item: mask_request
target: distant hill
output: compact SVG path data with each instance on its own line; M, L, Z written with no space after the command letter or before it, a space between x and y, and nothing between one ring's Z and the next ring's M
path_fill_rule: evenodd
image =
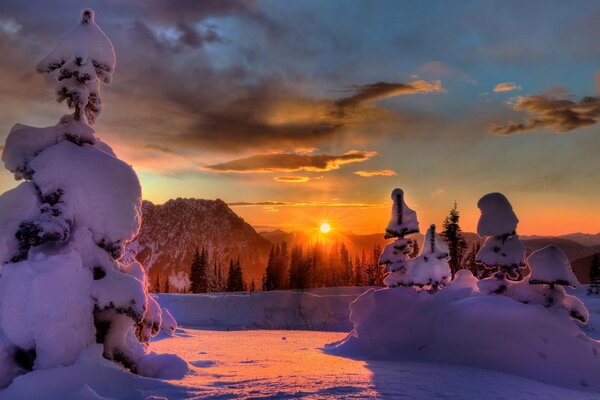
M161 281L166 282L167 277L189 272L195 249L205 247L208 251L211 259L220 259L224 264L228 263L230 258L240 258L245 278L248 283L253 278L258 286L261 282L271 244L256 232L252 227L236 214L221 200L182 199L179 198L158 206L148 201L143 201L142 212L143 222L138 236L128 247L137 253L137 259L149 270L150 282L155 282L156 276L160 275Z

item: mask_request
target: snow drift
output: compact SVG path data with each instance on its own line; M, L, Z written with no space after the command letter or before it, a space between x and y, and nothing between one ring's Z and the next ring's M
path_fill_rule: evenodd
M17 180L26 180L16 188L0 196L0 271L0 387L6 386L17 376L31 371L71 365L91 348L101 344L103 356L139 374L154 377L176 378L186 374L187 364L176 356L155 354L148 349L148 340L160 331L162 309L148 293L146 275L141 265L123 256L124 247L137 233L140 225L141 189L137 175L130 166L116 157L111 148L97 139L91 126L101 111L99 81L109 83L115 66L115 56L111 43L94 21L94 11L84 9L79 23L60 40L58 46L38 64L38 70L53 76L58 101L65 101L75 113L63 117L55 127L38 128L18 124L10 131L2 156L5 167L12 172ZM166 331L173 331L174 321L168 315Z

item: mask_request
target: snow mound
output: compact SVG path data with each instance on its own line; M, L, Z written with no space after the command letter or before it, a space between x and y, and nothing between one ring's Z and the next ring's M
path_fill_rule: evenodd
M474 277L468 277L469 272L461 272L445 289L434 295L409 288L388 288L368 291L356 299L350 306L350 318L354 325L354 331L343 341L329 346L326 351L337 355L373 359L390 359L450 363L502 371L561 386L583 390L600 390L600 383L597 378L600 373L600 344L585 335L563 308L548 308L541 305L525 304L506 296L480 294Z
M478 223L477 232L481 237L488 236L500 236L512 234L515 232L517 225L519 221L514 212L512 206L506 197L500 193L491 193L482 197L479 201L477 205L481 212L481 217Z

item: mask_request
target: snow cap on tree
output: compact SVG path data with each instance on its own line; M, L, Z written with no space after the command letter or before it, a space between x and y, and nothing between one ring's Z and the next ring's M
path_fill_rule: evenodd
M56 80L55 87L58 102L66 100L69 107L75 109L74 119L79 120L83 112L88 123L93 124L101 109L101 102L99 90L99 79L107 84L111 82L116 60L113 46L109 39L94 21L94 12L89 9L84 9L78 24L61 37L56 47L35 66L38 72L52 74Z
M398 188L393 190L391 197L393 204L391 217L386 230L385 238L399 237L403 237L406 235L419 232L419 227L416 212L407 206L404 200L404 192Z
M573 272L569 259L560 248L555 245L549 245L532 253L527 259L528 264L531 270L531 275L529 281L530 284L547 284L552 286L557 285L576 287L579 283Z
M489 193L481 198L477 205L481 212L477 228L477 232L481 237L488 236L492 236L497 237L514 234L519 221L514 212L510 203L504 195L500 193Z
M436 224L431 224L425 236L419 257L432 257L438 259L447 259L449 255L449 251L448 247L446 243L436 232Z

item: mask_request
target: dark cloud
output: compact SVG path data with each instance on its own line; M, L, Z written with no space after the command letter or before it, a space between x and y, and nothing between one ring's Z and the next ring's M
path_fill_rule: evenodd
M519 132L540 128L546 128L558 132L566 132L596 124L600 115L600 97L584 97L578 102L567 99L561 99L542 96L533 96L529 97L518 97L512 108L517 111L526 112L528 115L524 122L520 122L510 121L504 124L493 123L488 126L491 132L502 135L508 135Z
M352 95L335 101L335 104L342 109L346 107L359 105L363 102L377 100L400 95L420 93L443 92L444 90L440 81L429 82L420 80L409 83L389 82L380 82L364 85L355 85L353 88L354 93Z
M315 154L317 155L289 153L261 154L206 166L205 169L214 172L237 173L260 172L283 172L306 171L327 171L338 169L343 165L353 163L365 161L377 155L375 152L363 151L352 151L339 155Z
M200 112L196 115L197 121L188 131L175 138L180 144L227 151L237 151L241 149L311 146L339 137L352 128L370 123L391 122L395 116L387 110L370 103L389 97L419 93L444 92L441 82L416 81L409 83L387 82L353 86L351 95L336 99L327 99L304 96L296 91L275 82L241 91L247 93L245 97L235 99L215 110Z

